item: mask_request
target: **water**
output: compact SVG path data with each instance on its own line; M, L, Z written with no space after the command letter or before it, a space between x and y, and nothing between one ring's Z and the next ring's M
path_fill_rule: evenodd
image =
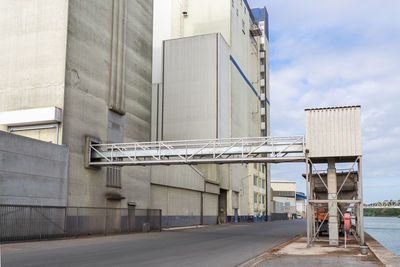
M364 217L364 225L365 231L378 241L388 249L400 256L400 218L392 217Z

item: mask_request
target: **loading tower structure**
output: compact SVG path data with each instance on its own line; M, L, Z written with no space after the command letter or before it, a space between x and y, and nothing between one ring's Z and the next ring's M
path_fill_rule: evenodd
M85 165L89 168L95 168L107 166L119 167L126 166L176 165L216 164L275 163L306 162L305 174L307 194L307 243L309 247L318 237L320 232L325 228L329 233L329 244L333 246L339 245L339 233L342 228L342 222L345 213L350 213L356 223L352 233L363 246L364 244L362 174L361 123L361 107L357 106L305 109L306 119L306 136L268 137L254 137L196 140L166 141L105 144L93 138L86 137L86 150ZM318 220L317 211L322 208L326 210L322 220Z

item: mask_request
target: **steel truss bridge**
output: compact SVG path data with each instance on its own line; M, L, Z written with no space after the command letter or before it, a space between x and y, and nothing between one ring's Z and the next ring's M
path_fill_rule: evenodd
M102 166L137 166L160 165L224 164L243 163L269 163L292 162L305 162L306 149L304 136L289 136L287 137L252 137L220 139L171 141L142 142L126 143L102 144L95 140L88 138L86 143L87 151L86 165L91 167Z

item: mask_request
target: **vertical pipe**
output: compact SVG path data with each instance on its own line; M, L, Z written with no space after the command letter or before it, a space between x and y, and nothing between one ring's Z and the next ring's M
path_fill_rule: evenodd
M358 196L360 201L359 210L360 237L360 245L364 245L364 233L363 206L363 193L362 174L362 158L360 157L358 161L358 165L359 187L359 196Z
M307 220L307 246L308 248L311 244L311 240L310 235L311 234L310 229L311 214L310 208L310 204L309 199L310 201L309 178L309 162L307 154L306 156L306 182L307 200L306 212Z
M314 198L314 192L315 182L313 178L313 175L312 166L310 162L309 167L309 182L310 190L309 188L310 199L313 200ZM311 218L310 229L312 233L312 237L314 237L316 233L315 216L315 206L314 203L310 204L311 216Z

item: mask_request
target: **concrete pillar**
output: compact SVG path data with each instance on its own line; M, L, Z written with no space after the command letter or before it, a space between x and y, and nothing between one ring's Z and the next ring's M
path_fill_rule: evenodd
M329 245L334 246L339 246L338 218L337 202L333 201L329 201L328 208L329 206ZM328 159L327 181L328 189L328 200L333 200L337 199L337 180L335 164L335 159Z

